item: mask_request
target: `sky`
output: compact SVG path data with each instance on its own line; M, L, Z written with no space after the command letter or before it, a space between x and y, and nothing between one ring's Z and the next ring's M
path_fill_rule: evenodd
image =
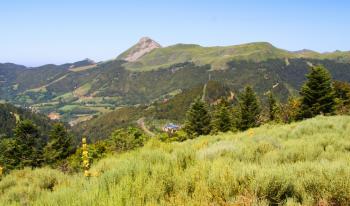
M168 46L178 43L190 43L205 46L223 46L262 41L269 42L277 47L293 51L307 49L323 52L338 50L346 51L350 50L350 1L343 0L201 0L89 0L0 0L0 63L10 62L30 66L37 66L50 63L59 64L76 61L87 58L100 61L114 58L137 42L141 37L148 36L164 46Z

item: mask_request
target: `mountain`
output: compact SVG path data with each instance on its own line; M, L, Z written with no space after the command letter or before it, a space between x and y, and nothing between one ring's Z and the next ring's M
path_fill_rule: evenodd
M130 62L134 62L136 61L146 54L156 49L161 48L161 45L148 37L144 37L140 39L139 42L123 53L117 57L117 59L124 60Z
M60 65L48 65L32 68L14 64L0 64L0 99L22 106L30 106L35 109L46 114L53 112L59 114L63 121L71 122L73 124L88 120L98 115L110 112L121 107L131 106L140 104L147 105L160 100L169 99L182 92L205 84L210 80L218 82L236 94L246 85L251 84L261 97L272 88L281 100L286 100L288 95L297 93L311 65L321 64L327 67L335 79L350 82L350 52L319 53L307 50L293 52L277 48L269 43L261 42L231 46L207 47L191 44L178 44L162 48L157 42L149 38L142 38L138 43L120 55L116 59L96 63L88 59L77 62Z
M192 62L198 65L203 65L210 64L215 69L226 69L226 63L233 60L241 60L262 61L271 58L283 58L291 56L289 52L279 49L268 43L264 42L257 42L259 43L242 44L244 45L221 47L204 47L193 44L178 44L171 46L157 49L143 56L136 61L126 63L125 67L130 70L153 70L161 68L166 68L174 64L185 62Z
M338 62L343 62L350 63L350 53L347 52L319 53L308 50L304 50L301 52L293 52L277 48L271 44L266 42L255 42L246 44L231 46L201 47L203 46L192 44L178 44L171 46L157 49L150 52L139 58L138 60L129 62L125 64L126 68L133 71L141 71L153 70L161 68L166 68L174 64L185 62L193 62L197 65L203 65L210 64L214 70L227 68L227 62L238 60L242 60L258 62L265 61L269 59L300 58L325 59L335 60Z
M54 82L60 79L65 74L71 70L75 70L78 68L82 68L91 66L95 65L94 61L87 59L73 63L69 63L60 65L49 64L38 67L27 67L20 65L12 64L8 63L4 64L0 64L0 85L2 89L0 94L6 93L6 89L11 89L14 93L23 92L33 89L38 89Z

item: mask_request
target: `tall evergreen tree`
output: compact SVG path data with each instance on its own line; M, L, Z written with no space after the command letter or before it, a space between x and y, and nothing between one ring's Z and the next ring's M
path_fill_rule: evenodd
M62 160L66 158L70 155L73 150L73 146L72 139L71 135L69 134L63 124L59 123L56 123L53 127L49 134L49 141L47 145L45 146L44 151L44 156L45 162L49 164L53 164L60 160Z
M16 142L13 138L5 138L0 140L0 165L4 167L4 171L7 172L5 171L16 169L18 168L20 163L19 154L20 150L19 152L18 146Z
M277 117L278 110L278 106L277 101L275 97L272 92L269 92L268 97L268 104L269 120L271 121L275 121Z
M255 127L259 125L258 121L261 110L259 102L257 97L255 93L251 87L247 86L248 87L245 87L244 91L240 96L239 102L240 112L240 119L238 125L239 129L244 130L248 129L249 128Z
M219 132L225 132L229 131L232 127L232 115L231 113L229 104L225 98L221 98L220 101L220 102L217 106L216 104L215 110L213 114L212 125L212 130L214 133Z
M300 93L302 97L301 102L301 108L299 116L299 119L310 118L320 114L330 114L334 113L335 109L335 94L333 89L331 76L327 69L322 66L316 66L312 68L310 73L306 75L307 79L305 83L302 87Z
M15 129L14 130L14 137L18 147L20 164L20 168L28 166L31 167L36 167L41 165L42 161L42 155L43 147L44 143L42 138L38 129L32 122L28 120L24 120L24 121L19 122Z
M187 111L186 120L185 126L184 129L188 135L193 136L205 135L210 133L211 129L211 117L207 106L206 103L199 98L197 98L191 105L189 110Z

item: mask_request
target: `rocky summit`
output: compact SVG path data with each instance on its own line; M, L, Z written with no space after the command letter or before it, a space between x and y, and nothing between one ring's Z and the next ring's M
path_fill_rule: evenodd
M137 44L136 44L119 57L122 57L120 58L129 62L134 62L144 55L154 50L154 49L161 48L161 45L155 41L148 37L142 37Z

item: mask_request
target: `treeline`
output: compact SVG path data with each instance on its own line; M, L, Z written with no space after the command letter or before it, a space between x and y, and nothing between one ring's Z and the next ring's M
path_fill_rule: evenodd
M0 144L0 166L4 168L7 171L15 169L21 169L25 167L39 167L44 165L57 166L76 150L73 143L73 136L69 134L65 126L61 123L54 124L47 137L39 127L29 120L23 120L16 123L18 124L13 131L13 136L1 139Z
M47 166L69 173L81 171L83 169L82 158L82 148L80 144L75 142L77 138L68 131L64 124L58 123L53 125L47 136L36 124L29 120L18 121L13 133L13 136L0 138L0 169L5 173L15 169L22 169L26 167L33 168ZM130 150L143 146L148 138L139 128L127 127L126 128L116 129L107 139L98 141L93 143L89 141L87 148L89 165L96 160L100 159L108 154Z
M311 68L310 73L306 75L307 80L301 88L299 97L289 97L288 103L281 103L270 90L267 95L267 99L263 102L257 96L252 87L248 86L238 96L235 100L229 100L226 98L221 98L216 105L209 105L199 97L191 105L186 116L186 121L183 130L170 137L176 140L182 140L212 133L242 130L243 131L260 125L269 122L275 122L288 123L320 115L349 114L350 108L350 84L345 82L333 81L330 74L326 68L322 66L315 66Z

